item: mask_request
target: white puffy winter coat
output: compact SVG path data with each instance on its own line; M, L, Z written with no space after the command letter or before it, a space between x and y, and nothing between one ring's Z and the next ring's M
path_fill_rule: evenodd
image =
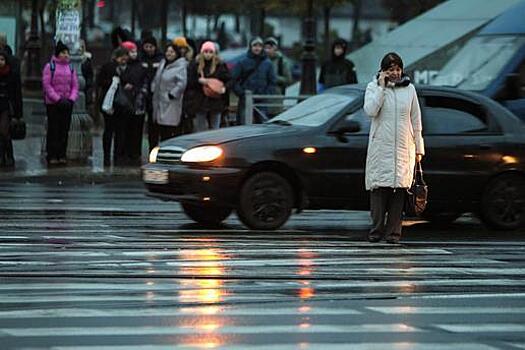
M365 175L366 189L371 190L381 187L398 188L409 188L412 182L416 154L424 154L424 142L422 136L422 130L421 113L415 88L412 83L405 87L388 87L384 88L380 87L375 79L367 85L364 102L364 110L372 119L368 146Z

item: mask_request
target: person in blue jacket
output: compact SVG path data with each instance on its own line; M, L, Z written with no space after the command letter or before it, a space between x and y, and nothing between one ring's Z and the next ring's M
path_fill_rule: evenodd
M245 91L250 90L253 94L260 95L268 95L277 93L277 80L272 63L266 55L264 51L264 42L259 36L250 41L250 46L246 55L234 68L232 74L232 88L234 93L239 97L238 110L238 118L237 123L240 124L241 119L244 114L245 96ZM264 110L260 109L259 113L255 113L254 118L260 122L267 120Z

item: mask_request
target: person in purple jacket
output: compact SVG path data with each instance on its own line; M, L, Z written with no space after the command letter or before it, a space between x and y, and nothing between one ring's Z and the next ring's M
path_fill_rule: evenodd
M79 90L77 74L70 64L69 48L60 41L56 45L55 54L43 69L43 84L48 121L46 150L47 154L47 161L49 165L66 164L66 154L68 139L68 134L71 122L71 117L74 104L78 97Z

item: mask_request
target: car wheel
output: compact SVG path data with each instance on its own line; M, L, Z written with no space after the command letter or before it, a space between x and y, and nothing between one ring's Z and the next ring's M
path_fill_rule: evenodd
M188 203L182 203L182 208L186 215L194 221L203 225L208 226L217 226L229 216L233 210L232 208L223 207L215 205L205 204L207 205Z
M425 211L422 213L422 217L433 224L438 225L445 225L450 224L460 217L463 213L453 212L441 212Z
M503 175L496 178L489 183L483 195L481 206L481 220L490 227L500 230L513 230L525 226L525 177L517 175Z
M245 225L251 229L262 230L274 230L282 226L288 219L291 213L293 206L293 194L292 187L286 179L276 173L270 172L260 172L250 177L241 188L239 204L237 212L240 219Z

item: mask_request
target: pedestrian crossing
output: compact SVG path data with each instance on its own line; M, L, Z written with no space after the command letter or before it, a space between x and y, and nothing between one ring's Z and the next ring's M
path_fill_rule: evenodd
M248 232L233 215L222 229L208 230L189 222L176 204L157 201L144 196L139 183L80 186L61 186L34 184L0 184L0 349L394 349L437 350L462 349L525 349L525 248L523 238L470 240L454 237L443 239L412 238L400 245L372 244L365 241L367 213L311 212L277 232Z

